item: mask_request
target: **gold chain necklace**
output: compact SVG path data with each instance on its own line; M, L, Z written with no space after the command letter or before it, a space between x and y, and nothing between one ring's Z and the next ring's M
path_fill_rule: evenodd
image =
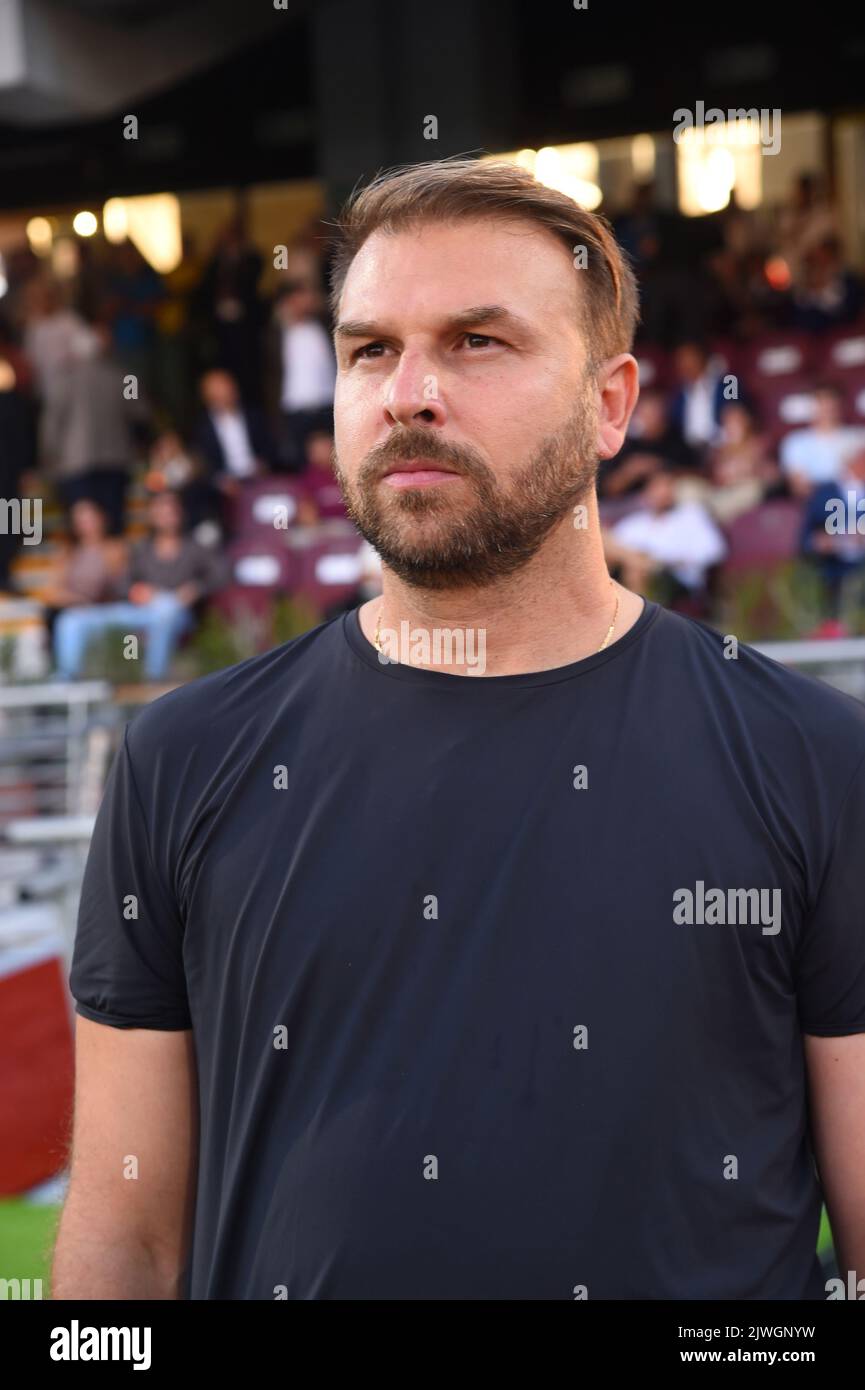
M618 614L619 604L619 596L616 592L615 606L612 620L610 624L603 642L595 654L599 653L605 649L609 642L613 632ZM380 637L381 620L383 612L383 607L379 609L373 641L373 643L378 652L382 652Z

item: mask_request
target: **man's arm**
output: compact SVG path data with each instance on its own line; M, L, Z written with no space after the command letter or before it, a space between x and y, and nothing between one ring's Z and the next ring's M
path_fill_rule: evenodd
M817 1164L833 1234L839 1269L844 1279L848 1270L856 1271L857 1279L865 1278L865 1033L828 1037L803 1034L808 1078L812 1131Z
M55 1249L52 1282L53 1299L179 1299L189 1244L196 1186L198 1130L197 1074L191 1030L119 1029L78 1016L76 1020L76 1082L71 1177Z

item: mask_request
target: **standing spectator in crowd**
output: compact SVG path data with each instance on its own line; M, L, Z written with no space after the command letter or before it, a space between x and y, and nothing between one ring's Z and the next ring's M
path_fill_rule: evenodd
M814 636L835 637L847 635L841 619L842 605L846 583L849 577L860 572L865 564L865 535L858 530L860 517L865 515L865 445L847 456L841 464L836 477L815 487L809 496L802 528L801 547L803 555L815 564L823 585L828 618Z
M34 439L34 422L32 402L21 379L26 369L26 360L10 341L6 324L0 321L0 498L9 499L17 497L32 477L35 458ZM11 586L11 566L21 542L21 536L9 527L0 531L0 590L9 590Z
M49 402L55 385L63 376L68 365L73 359L78 345L87 332L87 324L78 313L64 305L58 286L54 282L37 275L27 285L22 296L24 311L23 349L34 371L36 392L43 402Z
M287 282L278 292L274 306L276 337L275 357L284 462L289 471L300 472L304 465L307 436L314 430L333 430L333 400L336 371L331 340L320 315L320 296L314 288L299 282Z
M794 430L785 436L780 447L780 463L794 496L806 497L816 485L833 481L841 476L847 457L865 444L865 428L843 424L843 391L835 383L826 382L816 385L813 394L813 423L809 426Z
M720 525L727 525L737 517L759 505L772 492L780 489L782 482L780 470L770 454L766 437L759 431L754 413L748 405L740 401L725 402L721 420L721 441L710 451L705 477L680 478L675 487L678 502L697 502L705 506Z
M684 441L679 430L670 423L665 393L658 389L647 388L642 391L632 416L625 444L617 456L602 465L599 475L599 490L602 497L622 496L637 491L659 467L666 465L692 471L699 467L699 457L696 451Z
M198 605L225 582L225 569L222 557L183 534L184 514L177 495L168 491L154 495L149 504L150 537L134 546L130 558L125 601L67 609L57 620L55 634L58 674L67 680L79 677L91 638L112 629L145 635L144 673L147 680L161 680L167 675L179 638L193 626Z
M641 593L652 578L663 601L673 604L681 598L703 598L708 570L723 559L726 549L722 535L705 508L696 502L677 503L675 477L672 470L664 468L655 473L646 483L641 496L642 507L619 522L610 529L614 542L632 553L621 567L623 583Z
M186 430L192 422L188 414L194 383L198 328L193 317L193 308L203 269L193 237L184 234L182 241L182 259L174 269L163 276L164 297L157 309L157 380L156 395L172 420Z
M309 435L306 442L306 465L302 481L314 509L313 520L329 520L347 517L342 492L336 479L333 466L333 434L325 430L316 430Z
M718 365L700 341L682 342L675 350L674 361L677 377L680 384L672 399L670 411L670 423L679 431L687 444L704 454L707 447L718 442L720 438L720 417L725 398L725 379Z
M805 257L816 244L839 234L839 218L826 188L826 181L822 174L803 171L797 175L786 207L781 210L779 221L779 250L787 265L793 285L799 287L805 280Z
M203 274L196 300L213 336L213 364L230 372L237 382L244 401L249 404L259 404L261 400L261 339L263 324L263 313L258 287L263 267L263 258L247 236L245 215L240 211L227 225Z
M845 266L841 241L836 235L823 239L804 254L801 284L793 290L791 323L794 328L811 334L854 323L862 311L864 296L862 279Z
M126 490L136 457L135 431L145 434L150 413L142 400L130 394L124 371L111 354L109 333L104 324L98 324L80 338L74 358L56 382L45 404L41 424L41 455L62 501L68 507L81 496L98 500L108 514L111 534L122 531Z
M118 362L138 379L141 394L152 394L155 362L156 318L164 293L161 278L140 253L132 241L128 240L113 248L106 279L106 296L101 317L107 317L111 324L113 345Z
M64 543L55 563L52 578L39 596L46 609L46 619L49 629L53 629L56 643L59 615L66 611L109 602L121 593L128 561L126 541L108 535L108 518L103 508L93 500L81 498L70 509L70 539ZM58 668L64 664L58 655Z

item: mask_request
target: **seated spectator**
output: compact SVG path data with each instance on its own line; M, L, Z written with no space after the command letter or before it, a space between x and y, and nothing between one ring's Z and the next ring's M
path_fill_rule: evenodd
M149 468L144 485L153 493L167 489L176 493L180 499L189 532L204 545L217 543L223 539L225 532L223 517L223 492L210 480L202 460L186 448L180 435L175 430L166 430L155 442L150 452Z
M809 426L791 431L783 440L780 447L780 463L791 490L797 497L807 497L815 486L836 480L842 473L846 458L865 444L865 428L843 425L843 393L837 385L827 382L817 386L813 392L814 410L813 423Z
M226 582L224 559L183 534L183 510L177 495L167 491L154 495L149 504L150 537L132 548L126 580L126 601L65 609L57 619L54 636L58 677L72 680L80 675L90 640L113 628L145 635L144 673L148 680L161 680L167 675L179 638L194 625L196 611L201 602Z
M701 596L705 589L708 570L723 558L726 548L720 531L704 507L695 502L677 503L675 474L670 469L660 469L646 482L641 495L642 507L621 520L611 528L612 545L622 547L627 554L620 564L622 584L640 593L651 578L665 602L675 603L679 598Z
M721 442L709 452L705 478L683 478L677 482L676 497L678 502L698 502L705 506L719 525L727 525L737 517L759 505L768 495L778 491L781 481L780 469L770 455L765 435L759 432L754 412L741 401L730 401L725 404L721 419Z
M226 492L235 491L239 481L270 472L275 464L275 448L266 419L260 410L243 407L235 380L227 371L216 369L207 372L202 378L200 388L204 409L195 436L195 447L205 466L206 474L215 486Z
M70 511L71 539L61 547L51 580L39 595L46 608L46 620L49 630L54 631L59 611L107 602L121 594L128 560L128 552L125 540L108 535L108 518L103 506L91 499L82 498L74 503Z
M608 497L625 495L638 491L649 476L662 466L674 466L684 469L695 469L700 465L697 453L683 440L679 431L669 423L665 394L657 389L648 388L640 394L631 419L627 437L621 450L613 459L602 462L599 477L599 493Z
M671 425L692 448L702 452L706 446L716 444L720 439L720 417L725 398L725 379L716 360L711 357L703 344L693 341L681 343L674 351L674 364L679 386L673 395L669 415Z
M805 253L803 260L803 280L793 291L791 324L794 328L807 332L816 333L855 322L862 310L865 295L861 278L844 265L842 244L838 236L832 235L824 238Z
M301 477L314 511L312 516L306 519L315 521L346 518L347 514L341 491L333 470L333 434L326 430L316 430L309 435L306 442L306 467Z
M846 458L837 478L815 488L809 496L802 527L801 548L803 555L815 564L823 585L829 620L814 635L829 637L845 635L846 631L840 620L841 608L846 579L860 571L865 563L865 534L859 533L859 520L865 513L865 446Z

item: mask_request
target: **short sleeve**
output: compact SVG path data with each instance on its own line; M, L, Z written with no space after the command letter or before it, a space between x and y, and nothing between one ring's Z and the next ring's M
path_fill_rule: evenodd
M800 1022L803 1033L832 1036L865 1032L865 763L861 760L839 810L832 835L828 859L812 917L806 926L798 949L796 983Z
M127 729L111 767L96 820L84 873L69 984L78 1014L115 1027L181 1030L191 1027L183 962L183 924L176 904L155 870L148 829L130 756Z

